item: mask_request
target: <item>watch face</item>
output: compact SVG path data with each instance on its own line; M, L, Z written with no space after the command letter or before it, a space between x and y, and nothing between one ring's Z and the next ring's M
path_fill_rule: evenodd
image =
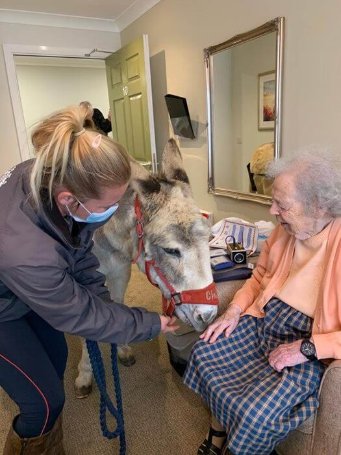
M302 354L303 354L308 357L308 356L312 356L315 357L316 353L314 344L308 340L304 340L301 345L301 350Z

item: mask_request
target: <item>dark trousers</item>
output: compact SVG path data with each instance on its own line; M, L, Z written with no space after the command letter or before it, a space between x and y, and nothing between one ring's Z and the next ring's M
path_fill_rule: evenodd
M67 347L64 334L54 329L34 312L31 312L24 317L15 321L0 322L0 385L19 407L20 413L15 420L14 429L20 437L27 438L38 436L47 432L52 428L63 408L65 399L63 383L63 379L67 358Z

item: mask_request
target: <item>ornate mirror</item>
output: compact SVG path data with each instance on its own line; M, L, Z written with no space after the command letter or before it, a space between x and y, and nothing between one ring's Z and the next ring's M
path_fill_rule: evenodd
M264 170L269 161L280 157L281 129L281 97L283 54L283 36L284 18L280 17L250 31L234 37L222 43L204 49L207 83L209 167L208 184L209 192L214 194L269 204L271 196L271 182L264 177Z

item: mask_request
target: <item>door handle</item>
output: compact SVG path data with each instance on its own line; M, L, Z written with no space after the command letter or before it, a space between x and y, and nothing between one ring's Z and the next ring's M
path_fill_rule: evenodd
M139 164L146 168L151 168L152 164L152 162L150 161L138 161Z
M126 96L128 95L128 86L123 86L122 91L123 91L123 95Z

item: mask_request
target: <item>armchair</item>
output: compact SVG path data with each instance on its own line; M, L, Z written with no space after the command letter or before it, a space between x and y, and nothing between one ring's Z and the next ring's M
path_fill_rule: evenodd
M315 415L302 424L299 428L290 433L287 439L278 445L276 449L279 455L291 455L295 454L306 455L341 455L341 360L335 360L330 364L325 372L320 386L319 397L320 402L319 407Z

